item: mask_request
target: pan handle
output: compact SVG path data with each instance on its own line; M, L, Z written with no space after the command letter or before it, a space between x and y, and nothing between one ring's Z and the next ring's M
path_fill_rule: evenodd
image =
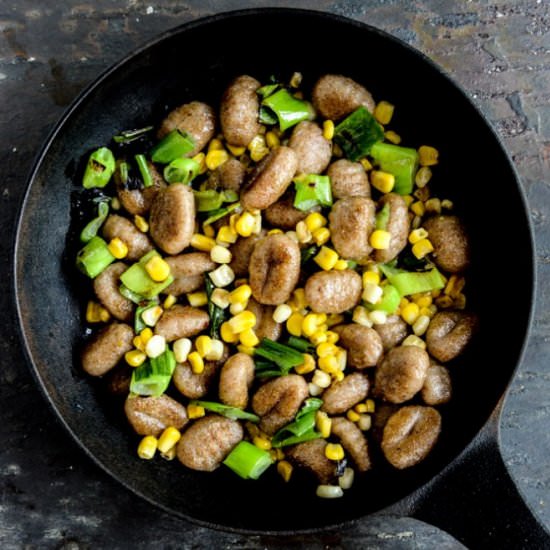
M452 535L469 548L529 549L550 548L550 534L534 515L518 490L504 463L499 447L498 410L490 421L461 456L425 487L384 512L409 516L436 526Z

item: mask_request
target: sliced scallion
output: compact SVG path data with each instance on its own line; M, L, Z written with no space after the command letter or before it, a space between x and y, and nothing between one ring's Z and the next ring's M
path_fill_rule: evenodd
M236 419L247 420L256 423L261 419L256 415L245 411L239 408L230 406L215 402L195 400L197 401L191 401L190 404L203 407L205 409L231 419Z
M305 401L303 406L297 414L294 421L281 429L272 437L272 446L276 448L303 442L321 437L321 434L315 431L315 419L316 411L320 408L323 403L321 399L314 398L310 398Z
M84 274L93 279L108 267L111 263L115 261L115 257L111 253L106 242L100 237L94 235L90 240L77 254L76 261L77 268Z
M170 349L166 349L161 355L155 358L151 358L140 366L133 370L130 386L130 392L140 395L147 396L158 396L164 393L169 385L176 365L175 355Z
M154 249L141 258L138 262L129 267L120 277L121 282L131 291L146 299L151 299L155 297L173 282L174 278L170 274L164 281L158 282L153 280L149 275L145 267L149 260L154 256L160 256Z
M138 305L135 311L134 324L134 329L137 335L148 326L145 323L142 318L142 314L149 309L158 305L158 301L149 301L142 305Z
M209 215L207 219L203 223L203 225L208 225L222 218L228 214L235 209L240 207L240 203L238 202L227 206L227 207L220 208L215 210L209 211Z
M212 302L211 297L214 290L216 288L210 277L206 273L205 278L205 286L208 302L208 314L210 319L209 332L212 339L219 339L219 330L221 325L225 319L225 311Z
M148 126L143 128L121 131L120 134L113 136L113 140L116 143L130 143L140 138L144 135L152 130L154 126Z
M109 213L109 203L106 199L98 203L98 213L97 217L91 220L83 229L80 235L80 241L84 243L89 242L92 238L96 236L99 229L107 217Z
M307 340L305 339L294 336L290 336L287 341L287 345L303 353L305 353L313 349L314 346Z
M132 291L123 284L122 283L119 287L119 291L121 295L129 300L133 303L138 304L142 303L147 300L142 296Z
M370 154L375 161L379 164L381 170L393 174L395 178L395 183L393 191L400 194L408 194L412 192L414 185L414 180L418 164L418 154L415 149L403 147L388 143L379 142L372 145L370 150Z
M88 189L93 188L103 188L108 184L115 169L115 159L112 152L107 147L102 147L92 152L88 160L84 174L82 183L84 188Z
M281 374L287 374L291 368L300 365L304 362L304 354L291 347L274 341L267 338L263 338L259 346L255 350L255 355L264 358L278 366L281 370Z
M164 169L163 174L165 180L169 183L177 183L190 184L192 181L198 174L200 170L200 164L195 160L188 158L177 158L169 163Z
M329 176L313 174L303 174L296 177L293 181L295 185L296 193L293 203L294 207L302 211L306 211L317 206L332 206L332 194L330 180Z
M376 214L375 221L375 226L377 230L385 230L389 221L390 215L390 204L386 203L380 211Z
M267 107L275 114L278 120L281 132L295 125L304 120L310 120L314 118L315 113L311 104L306 101L296 98L287 90L283 88L262 99L262 106Z
M222 205L224 201L224 196L222 193L218 192L213 189L208 189L200 191L194 191L196 202L197 212L207 212L219 209Z
M183 156L192 151L195 146L195 141L193 137L185 132L175 129L165 136L151 151L151 158L153 162L157 162L163 164L167 164L178 158Z
M389 281L397 290L401 296L405 296L413 294L422 293L444 288L445 284L445 280L441 273L434 266L431 270L422 272L411 272L400 269L384 264L380 264L380 268Z
M397 288L391 284L387 284L383 286L383 291L382 296L379 302L373 304L366 302L364 304L368 309L373 310L380 310L384 311L389 314L393 314L399 306L401 299L401 295Z
M243 479L252 479L257 480L260 476L273 462L269 452L259 448L252 444L243 440L230 452L223 462L227 466Z
M135 155L135 160L141 175L144 187L150 187L153 185L153 181L151 173L145 155L141 154Z

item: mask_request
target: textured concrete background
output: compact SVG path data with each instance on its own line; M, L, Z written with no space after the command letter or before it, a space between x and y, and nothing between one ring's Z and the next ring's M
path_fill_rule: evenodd
M297 2L193 1L96 0L90 3L73 0L0 0L0 153L1 179L0 254L4 271L0 283L0 310L4 321L0 341L0 544L1 548L123 548L180 547L259 548L276 546L319 548L455 548L458 544L433 528L408 519L366 521L338 536L276 541L218 533L174 519L135 499L90 462L58 425L30 376L15 335L9 270L16 211L23 194L26 175L43 139L71 100L98 73L139 44L162 31L199 16L251 6L296 6ZM318 0L299 2L300 7L325 10L361 20L388 31L429 55L462 85L495 126L513 156L529 200L537 238L539 288L536 318L528 349L505 406L502 423L502 453L524 497L546 526L550 526L548 492L550 485L550 371L548 367L550 315L550 223L548 219L550 203L550 5L547 0L468 1L448 0ZM511 241L511 253L500 275L510 277L510 296L513 292L515 266ZM503 238L513 238L513 222L503 229ZM494 186L498 202L498 182L480 182ZM514 322L511 304L510 323Z

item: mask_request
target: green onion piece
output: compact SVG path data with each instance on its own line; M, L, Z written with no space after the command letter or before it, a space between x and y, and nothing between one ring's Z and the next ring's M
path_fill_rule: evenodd
M262 100L262 106L268 107L277 117L282 132L304 120L310 120L314 118L315 113L310 103L296 98L286 89L281 89Z
M386 203L380 211L376 214L375 221L375 226L377 230L385 230L389 221L390 215L390 204Z
M138 305L135 311L134 322L134 329L137 335L138 334L147 327L142 318L142 314L147 310L158 305L158 301L149 301L142 305ZM134 294L135 297L141 298L140 302L143 303L143 298Z
M301 252L301 264L303 265L305 264L316 255L319 249L319 247L315 245L314 245L307 248L302 248L300 252Z
M380 301L375 304L371 304L367 302L363 304L370 310L381 310L391 314L395 313L400 303L401 299L401 295L395 286L388 284L383 287L383 293Z
M229 213L234 210L240 207L240 203L236 202L226 207L220 208L215 210L209 211L209 215L207 219L203 223L203 225L208 225L222 218Z
M223 194L212 189L208 189L206 190L198 191L194 191L196 201L197 211L200 212L206 212L219 209L223 202Z
M323 400L319 398L307 398L299 411L296 415L296 420L300 419L305 415L313 411L314 412L318 410L323 405Z
M175 129L165 136L158 144L154 146L150 153L152 161L163 164L167 164L178 158L183 156L192 151L195 146L195 141L193 137L185 132Z
M259 112L259 123L266 125L276 125L278 122L278 118L272 110L265 106L261 106Z
M127 130L120 132L120 134L113 136L113 140L116 143L130 143L140 138L145 134L149 132L153 129L153 126L148 126L143 128L137 129Z
M357 267L358 263L355 261L351 260L347 260L348 268L349 269L355 269Z
M168 183L181 183L189 185L198 174L200 169L200 164L195 160L187 158L177 158L165 167L163 172L164 178Z
M255 378L261 379L265 378L282 376L288 373L282 371L278 366L271 362L260 358L254 357L255 369Z
M146 396L159 396L165 392L169 385L176 365L175 357L173 353L170 349L166 349L163 354L155 358L152 358L133 370L130 386L130 392L136 394Z
M210 320L209 331L210 337L214 339L219 339L219 330L221 325L225 319L225 311L221 308L212 302L211 298L212 294L216 287L209 276L205 273L205 288L208 300L208 312Z
M395 179L395 184L393 191L400 194L408 194L412 192L414 184L414 180L418 165L418 154L415 149L403 147L392 144L379 142L373 145L370 151L370 155L379 165L381 170L388 172L394 175Z
M293 206L302 211L306 211L318 205L325 206L332 206L332 196L331 185L329 176L313 174L303 174L293 179L295 185L296 193Z
M141 303L145 301L144 297L134 292L129 289L123 284L122 283L119 287L119 291L121 295L134 303L139 305Z
M272 446L276 448L302 442L321 437L321 434L314 430L315 424L315 419L316 411L320 408L323 403L321 399L311 398L306 400L304 404L296 416L294 421L276 432L272 439Z
M125 161L120 160L122 161L117 161L117 166L120 182L124 185L126 185L128 181L129 173L129 164Z
M305 353L313 349L315 347L307 340L294 336L290 336L287 341L287 345L303 353Z
M352 113L336 126L333 139L343 150L347 158L353 161L356 161L368 154L375 143L383 140L384 136L383 129L370 112L365 107L361 106Z
M281 368L285 375L291 368L300 365L304 362L303 354L291 347L274 341L267 338L263 338L260 343L260 344L255 350L255 355L262 357L274 363Z
M173 282L174 278L171 274L165 281L157 282L152 279L146 271L145 266L150 259L154 256L160 256L154 249L141 258L138 263L134 264L125 271L120 277L121 282L131 291L146 299L151 299L155 297Z
M223 191L222 192L223 201L232 203L238 200L239 199L239 195L236 191L229 189L227 189Z
M107 147L102 147L91 153L91 154L87 163L83 178L83 187L87 189L94 188L102 188L107 185L115 169L115 159L112 152Z
M153 181L152 177L145 155L141 154L137 154L139 155L135 155L135 159L142 178L143 184L145 188L153 186Z
M272 463L272 459L269 452L259 448L252 444L243 440L230 452L223 462L227 466L243 479L250 479L257 480L261 475Z
M427 292L438 289L444 288L445 284L445 280L441 273L434 266L430 271L418 272L410 272L389 266L386 264L380 264L379 267L392 285L397 289L401 296L405 296L413 294Z
M115 257L109 251L107 243L101 237L95 236L77 253L76 262L76 267L84 274L93 279L107 268L111 263L115 261Z
M107 217L109 212L109 202L105 200L98 203L98 213L97 217L91 220L83 229L80 235L80 241L84 243L89 242L92 238L96 236L99 229Z
M235 419L247 420L256 423L260 421L260 417L254 414L245 411L239 408L226 405L220 403L207 401L193 400L190 404L203 407L205 409L231 419Z
M277 83L273 83L275 84L271 84L265 85L259 88L256 92L259 95L263 98L265 98L271 95L279 88L279 84Z

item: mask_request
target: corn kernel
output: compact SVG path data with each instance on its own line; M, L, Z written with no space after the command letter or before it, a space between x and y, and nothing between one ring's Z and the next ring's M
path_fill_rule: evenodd
M384 131L384 136L389 142L397 145L401 143L402 139L400 135L395 132L395 131L390 130L385 132Z
M376 409L376 404L374 400L369 398L369 399L364 400L367 407L367 412L370 413L374 413Z
M210 252L216 244L215 240L211 238L201 234L193 234L190 243L191 246L196 249L205 252Z
M299 243L298 238L298 237L295 231L288 231L284 234L286 234L286 236L290 238L297 243Z
M194 404L189 404L187 407L187 414L189 419L194 419L198 418L206 416L205 415L205 410L202 406Z
M340 339L339 334L333 331L327 330L325 333L327 339L326 342L328 343L335 344ZM338 324L340 323L336 323L334 324Z
M422 217L417 215L415 215L411 223L411 227L414 229L418 228L421 226L422 222Z
M331 327L340 324L344 321L344 316L341 314L330 314L327 318L326 322L328 327Z
M264 158L269 152L265 139L262 135L256 135L247 146L250 152L250 157L254 162L258 162Z
M429 253L433 252L434 248L430 240L428 239L421 239L412 246L412 252L414 256L418 259L422 259Z
M416 201L409 206L411 210L415 215L420 217L424 215L425 211L425 207L423 202L419 201Z
M261 232L262 228L262 217L261 213L258 212L253 215L254 219L252 230L252 234L258 234Z
M330 460L335 461L339 461L343 459L345 455L342 445L338 444L331 443L327 443L325 450L325 456Z
M96 302L90 300L87 305L86 312L86 321L89 323L98 323L102 321L102 311L106 311L108 315L107 320L108 322L110 316L105 308L104 308Z
M231 304L238 303L247 303L252 293L251 287L247 284L244 284L237 287L236 289L229 293L229 301Z
M180 431L174 427L168 426L162 433L158 440L158 444L157 449L162 453L166 453L175 446L181 437Z
M244 212L237 220L235 224L235 230L237 234L244 237L248 237L252 234L254 227L255 220L253 215L249 212Z
M420 338L420 337L414 334L411 334L404 339L401 345L404 346L416 346L422 348L420 349L425 349L426 347L426 342Z
M411 231L408 237L409 243L414 244L428 237L428 233L424 228L420 227Z
M313 259L323 270L328 271L332 269L338 260L338 254L333 250L327 247L322 246L320 250L317 254Z
M260 341L253 329L249 328L239 333L239 337L241 344L247 347L252 348L258 345Z
M382 287L378 285L370 283L366 283L363 288L362 297L363 300L371 304L375 304L381 299L383 292Z
M438 158L439 154L438 150L433 147L429 146L423 146L425 145L419 147L418 151L419 157L419 164L422 166L430 166L438 164Z
M139 336L144 344L145 344L153 337L153 333L151 329L152 328L146 327L139 334Z
M147 326L151 327L155 326L158 321L163 313L163 309L159 306L154 306L148 308L141 313L141 319Z
M271 229L266 233L269 235L282 234L284 233L281 229L277 228L273 228L275 229Z
M223 247L224 246L216 245L210 250L210 257L213 262L221 264L226 264L231 262L232 258L232 253L228 249Z
M255 348L246 346L242 344L238 344L240 345L237 345L237 350L241 353L248 354L246 355L253 356L255 353Z
M401 316L404 321L411 325L416 321L419 316L419 307L416 303L412 302L401 309Z
M166 340L164 336L158 335L153 335L147 342L145 346L145 351L146 355L150 358L157 358L165 352L166 348Z
M353 484L354 480L354 476L355 474L353 468L346 467L343 474L338 477L338 483L341 489L345 490L350 489Z
M319 386L312 382L311 381L308 385L308 389L309 395L313 396L314 397L319 395L323 392L323 388L319 387Z
M192 344L190 339L186 338L180 338L173 343L173 350L176 362L180 364L185 362L191 349Z
M420 315L417 319L412 326L413 331L416 336L421 336L427 331L430 321L430 317L425 315Z
M128 364L133 367L137 367L141 365L145 361L147 357L145 353L137 349L125 352L125 359Z
M250 311L244 311L238 314L231 318L228 322L231 329L233 333L238 334L246 330L254 327L256 323L256 317L254 313Z
M332 120L325 120L323 123L323 138L329 141L333 139L334 135L335 128L334 123Z
M375 310L370 312L369 313L369 318L372 323L377 325L381 325L386 323L387 321L387 315L385 311L379 310Z
M319 358L318 363L319 368L324 372L331 375L336 374L340 370L339 366L339 362L335 356L325 356Z
M296 312L290 316L286 322L286 328L289 333L294 336L299 337L302 335L302 324L304 317L300 313Z
M277 323L283 323L288 320L292 313L292 309L289 305L285 304L279 304L275 309L272 316L273 320Z
M317 410L315 417L315 424L317 429L320 433L322 437L326 439L330 436L332 424L332 420L330 418L325 412Z
M432 299L431 295L427 294L429 295L423 295L418 297L415 301L415 302L421 309L425 307L428 308L432 303Z
M223 150L224 148L223 144L221 140L217 138L212 138L208 146L208 152L213 151L219 150Z
M368 310L362 306L356 306L353 311L352 319L355 323L371 328L373 323L370 319Z
M158 443L157 438L151 435L143 437L138 446L137 454L141 459L150 460L153 458L156 452Z
M233 282L235 278L235 275L232 269L226 264L221 264L219 267L209 273L209 276L215 286L219 288L227 286Z
M447 199L443 199L441 202L441 207L444 209L448 210L452 210L454 206L454 204L451 200Z
M320 388L325 388L329 387L331 383L331 379L330 375L322 370L316 369L313 375L312 383L316 385Z
M380 101L376 106L373 112L375 118L379 123L384 125L388 124L391 120L395 109L394 105L386 101Z
M113 210L120 210L121 206L120 199L119 201L118 197L113 197L110 202L110 205Z
M109 252L117 259L122 259L126 257L128 253L128 247L120 238L116 237L109 242L108 247Z
M160 453L160 456L164 459L169 461L173 460L176 456L176 446L174 446L165 453Z
M237 232L228 225L223 225L218 231L216 239L219 243L232 244L236 242L238 237Z
M391 240L391 233L387 231L383 230L374 230L370 236L369 242L372 247L377 250L384 250L389 248Z
M373 167L369 160L365 157L359 160L360 163L366 171L368 171L372 169Z
M330 230L326 227L322 227L313 231L312 234L314 242L319 246L326 244L329 240L331 235Z
M108 310L100 306L99 309L99 315L100 321L105 323L109 321L111 316Z
M230 305L229 310L231 314L232 315L236 315L243 312L247 307L248 303L248 302L241 303L237 302Z
M140 351L145 352L145 344L140 336L138 335L133 338L132 342L135 348L139 350Z
M367 413L368 411L367 405L364 403L360 403L356 405L355 404L354 410L355 412L360 413Z
M200 152L191 159L198 163L199 167L199 174L203 174L205 173L207 169L205 161L206 156L204 152Z
M146 233L149 229L149 225L145 218L139 215L135 215L134 218L134 224L138 229L140 231L144 233Z
M197 351L201 358L204 358L212 349L212 340L209 336L205 335L200 335L195 340L195 347Z
M192 372L196 374L201 374L204 369L204 362L202 358L197 351L192 351L194 352L189 353L187 359L191 366Z
M280 141L279 138L276 133L272 131L268 131L265 136L266 145L271 149L278 147L280 145Z
M294 367L295 372L298 374L303 375L314 371L316 366L315 360L311 354L303 353L304 361L301 365Z
M347 365L347 350L343 349L344 348L339 348L338 353L336 357L338 362L340 371L344 371Z
M215 149L209 150L206 155L205 160L206 165L209 170L215 170L226 162L229 158L228 152L223 149Z
M205 354L205 359L209 361L217 361L221 359L224 355L225 347L222 341L217 339L212 339L212 347L209 353Z
M318 345L327 341L327 336L326 331L320 330L316 330L309 338L312 344L314 345Z
M236 157L238 157L242 155L246 151L246 147L240 147L231 145L227 143L226 146L229 151Z
M466 305L466 297L463 293L459 293L454 300L453 306L457 309L465 309Z
M309 337L315 333L317 329L319 324L318 320L317 315L313 313L308 313L304 318L302 322L302 332L305 336Z
M367 284L379 285L380 283L380 275L378 272L370 271L365 271L362 275L363 287Z
M431 199L425 201L425 209L427 213L436 214L440 214L441 212L441 202L439 198L429 198Z
M308 215L304 220L307 227L312 233L318 229L325 226L328 220L320 213L315 212Z
M155 255L144 265L145 269L152 280L156 282L161 282L166 280L170 275L170 267L168 263L163 259L159 256Z
M210 238L214 238L215 236L215 231L211 224L203 224L202 227L204 235Z
M335 270L342 271L348 269L349 265L347 261L343 259L339 259L335 264L333 268Z
M192 307L200 307L205 306L208 302L208 298L206 292L202 291L197 291L199 292L188 293L187 296L189 303Z
M215 288L212 292L210 299L213 304L222 309L226 309L230 305L229 298L229 292L225 289L219 288Z
M426 187L419 188L415 190L413 194L415 198L416 198L420 201L424 201L423 202L427 201L430 197L430 190L428 186L424 186Z
M449 279L444 289L444 294L450 296L454 298L460 293L461 293L465 285L465 279L456 275L452 275Z
M282 477L285 482L288 482L291 478L293 470L293 466L287 461L286 460L282 460L278 462L276 467L277 469L278 474Z
M362 431L369 431L372 425L372 417L368 414L361 414L359 419L357 423L358 428Z
M302 220L296 224L296 229L295 227L297 237L299 243L304 244L310 243L312 239L312 235L305 222Z
M360 420L360 415L356 412L353 410L351 409L347 411L346 416L350 421L354 422L358 422L359 418Z
M270 441L267 438L259 436L255 436L252 440L253 444L257 447L263 450L270 450L272 446Z
M169 309L174 305L175 305L177 301L177 297L173 295L169 294L165 299L163 303L163 308L165 309Z
M415 182L418 188L422 188L426 186L429 182L432 176L432 170L427 166L420 167L415 176Z

